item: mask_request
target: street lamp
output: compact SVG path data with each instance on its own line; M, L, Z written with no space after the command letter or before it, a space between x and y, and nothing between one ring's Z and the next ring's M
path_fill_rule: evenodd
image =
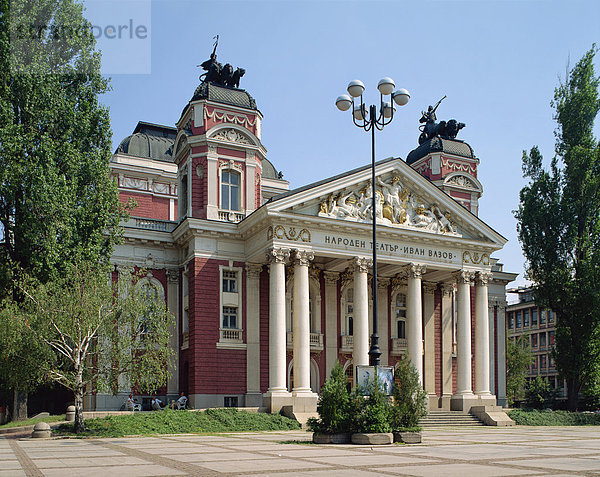
M375 129L381 130L392 121L395 110L394 103L400 106L406 105L410 98L409 92L404 88L394 91L395 83L391 78L385 77L379 81L377 88L380 94L380 105L378 113L376 105L370 105L368 112L362 97L365 88L363 83L359 80L354 80L349 83L347 90L350 96L343 94L336 99L336 105L340 111L346 111L351 109L354 125L372 133L372 196L371 200L373 249L373 280L372 285L373 307L373 332L371 336L371 344L369 352L369 362L371 366L379 366L381 353L378 342L377 307L377 274L376 209L377 205L376 196L375 169ZM355 104L355 98L360 98L359 105Z

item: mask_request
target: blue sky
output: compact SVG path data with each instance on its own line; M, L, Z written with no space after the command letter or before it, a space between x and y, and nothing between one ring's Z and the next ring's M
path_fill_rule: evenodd
M240 85L254 97L264 117L262 139L271 162L282 171L293 188L364 165L370 161L370 137L352 124L350 114L338 112L333 102L351 79L361 79L366 85L365 99L369 104L379 101L376 86L380 77L389 76L411 93L411 102L398 110L393 122L377 135L377 159L407 155L417 144L420 112L447 94L438 111L438 119L454 118L467 124L458 137L469 142L480 159L479 178L484 187L479 216L510 241L497 255L507 270L520 273L517 283L523 283L523 261L512 211L518 207L518 192L524 184L521 174L521 151L537 144L548 161L554 153L554 125L550 100L561 76L595 43L600 43L600 1L508 1L340 1L232 1L130 0L120 1L88 0L89 16L97 25L120 24L132 19L134 26L148 26L145 37L103 40L105 70L112 79L112 90L101 99L110 108L115 148L141 120L173 126L198 85L199 64L210 56L214 35L219 34L218 60L247 69Z

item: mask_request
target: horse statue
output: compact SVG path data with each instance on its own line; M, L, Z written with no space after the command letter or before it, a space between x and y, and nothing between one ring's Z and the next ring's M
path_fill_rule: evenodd
M218 85L226 86L234 88L239 88L240 78L245 74L245 70L241 68L234 69L232 65L228 63L223 66L222 64L218 62L216 52L219 36L217 35L213 51L210 56L210 58L199 65L197 65L206 71L198 78L205 83L212 83Z
M435 113L439 105L447 97L445 96L437 102L435 106L429 106L427 112L422 112L422 116L419 121L421 123L426 123L419 127L421 133L419 137L419 145L437 136L446 139L455 139L459 131L467 125L454 119L447 121L436 122L437 117Z

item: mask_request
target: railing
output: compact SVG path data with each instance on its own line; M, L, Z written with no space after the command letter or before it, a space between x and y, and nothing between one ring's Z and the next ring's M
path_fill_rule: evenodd
M132 217L124 224L126 227L130 227L164 232L171 232L177 227L177 223L173 221L145 218Z
M245 214L244 213L225 211L220 211L218 212L219 220L229 222L239 222L245 218Z
M309 340L310 348L314 350L323 350L323 335L320 333L310 333ZM293 332L288 331L286 334L286 344L288 348L293 348Z
M341 338L341 350L344 351L352 351L353 349L353 336L351 335L342 335Z
M220 328L220 342L243 342L243 329L232 329L224 328L226 329Z
M391 353L394 354L400 354L404 353L407 349L407 339L401 338L392 338L391 341Z

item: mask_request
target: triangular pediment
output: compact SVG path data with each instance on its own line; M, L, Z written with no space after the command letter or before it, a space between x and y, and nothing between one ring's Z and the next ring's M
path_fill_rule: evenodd
M376 163L376 181L377 224L392 229L419 232L429 235L463 238L495 243L501 247L507 240L420 174L402 160L393 158ZM317 217L330 220L333 224L372 223L372 195L371 166L365 167L291 191L276 197L267 206L267 211Z

